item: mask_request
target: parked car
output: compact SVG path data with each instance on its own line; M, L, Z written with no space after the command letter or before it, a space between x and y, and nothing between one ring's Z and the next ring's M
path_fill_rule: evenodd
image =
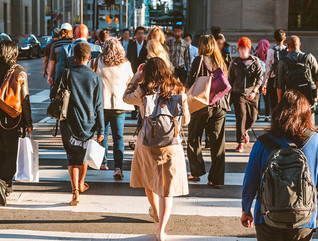
M1 33L0 36L0 41L4 40L8 40L12 41L9 35L5 34L6 33Z
M12 40L18 45L19 51L19 56L27 57L30 59L33 57L41 58L41 45L37 38L32 34L28 35L23 35L15 36L11 36Z
M42 37L38 37L38 39L41 44L41 52L43 55L45 47L52 41L52 37L50 36L40 36Z

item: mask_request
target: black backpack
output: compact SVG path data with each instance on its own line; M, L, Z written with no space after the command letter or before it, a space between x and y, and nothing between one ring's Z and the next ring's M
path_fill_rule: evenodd
M70 98L70 94L71 94L69 87L69 81L70 69L65 69L64 73L55 85L51 94L51 102L47 110L47 115L52 118L56 119L57 121L61 121L66 120Z
M271 137L267 134L263 134L258 139L270 153L267 160L267 164L263 173L262 180L258 193L258 197L260 201L260 207L262 215L266 224L274 228L289 229L297 228L308 224L316 208L316 204L317 194L316 185L313 184L307 160L302 150L302 149L310 138L306 142L295 144L290 144L290 147L283 148ZM310 135L314 134L310 131Z
M288 68L286 72L286 90L288 89L292 89L300 91L307 99L312 106L315 104L317 96L317 91L315 83L313 80L311 70L307 63L308 54L303 54L305 55L299 55L297 60L296 61L287 56L283 59L288 66Z
M288 52L287 48L280 50L276 49L276 47L271 48L274 50L274 64L273 62L271 71L274 72L275 76L277 73L277 72L279 60L285 58L288 54Z

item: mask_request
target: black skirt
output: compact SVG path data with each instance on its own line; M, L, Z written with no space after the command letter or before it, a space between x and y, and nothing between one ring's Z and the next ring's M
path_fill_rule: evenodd
M72 134L66 121L62 121L60 125L61 132L62 136L62 140L64 148L67 154L68 164L69 166L78 165L83 165L84 163L84 158L86 153L87 145L89 140L85 141L81 141L76 139Z

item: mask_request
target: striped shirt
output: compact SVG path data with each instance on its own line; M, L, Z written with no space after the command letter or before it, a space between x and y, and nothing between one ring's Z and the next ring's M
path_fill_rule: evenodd
M186 70L189 71L190 71L191 61L190 56L190 52L189 45L185 40L181 39L181 41L177 42L177 40L173 38L168 40L167 40L166 44L169 48L169 54L170 60L174 66L176 68L185 66Z
M67 45L72 43L72 38L63 38L65 39L60 39L53 43L51 50L50 56L50 60L56 61L55 62L56 68L59 61L61 49L62 46Z

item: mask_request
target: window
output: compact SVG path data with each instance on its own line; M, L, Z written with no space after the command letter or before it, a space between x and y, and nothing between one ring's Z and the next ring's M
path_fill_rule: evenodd
M3 6L3 11L4 25L4 32L7 33L8 33L7 24L8 20L7 11L7 3L4 3Z
M313 31L318 30L318 0L289 0L289 30L290 30Z
M118 4L116 4L114 8L114 10L119 11L120 11L120 5Z
M25 19L25 34L28 34L29 30L28 29L28 7L25 7L25 11L24 15Z

